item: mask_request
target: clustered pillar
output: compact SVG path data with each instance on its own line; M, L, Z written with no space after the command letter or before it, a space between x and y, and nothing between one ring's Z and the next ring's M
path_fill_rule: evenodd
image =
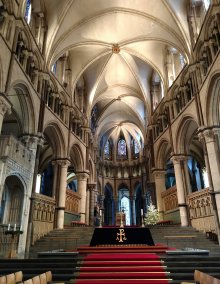
M87 180L89 176L88 173L84 172L80 172L82 173L77 173L78 189L78 193L79 193L81 197L80 204L80 208L79 212L81 215L81 222L86 223L86 208L87 190Z
M156 189L156 191L157 207L159 214L160 220L163 220L164 216L164 206L162 196L162 191L163 193L166 189L165 182L165 170L154 170L154 177Z
M69 160L65 159L63 160L57 160L58 166L59 164L60 174L60 179L59 194L58 198L57 215L57 228L59 229L63 229L64 225L64 217L65 207L66 197L67 179L67 173L68 167L70 164Z
M186 203L186 199L184 185L184 176L182 170L181 162L184 161L185 157L180 155L176 155L171 158L171 159L174 165L175 176L176 180L177 194L178 203L180 212L180 218L182 227L183 226L188 226L188 221Z

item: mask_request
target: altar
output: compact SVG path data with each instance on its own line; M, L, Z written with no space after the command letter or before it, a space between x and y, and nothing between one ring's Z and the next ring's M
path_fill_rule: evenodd
M90 244L90 246L94 246L115 245L135 245L133 244L140 245L145 245L154 246L154 242L150 232L149 228L141 227L100 227L99 228L95 228Z

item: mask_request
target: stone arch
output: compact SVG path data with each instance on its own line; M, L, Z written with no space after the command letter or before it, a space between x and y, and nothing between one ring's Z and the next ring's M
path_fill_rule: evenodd
M206 106L205 112L206 116L206 122L208 126L219 125L220 123L220 71L218 70L211 78L209 83L207 93L205 106Z
M94 173L95 173L94 166L90 158L89 163L89 183L93 183L95 178Z
M177 127L178 130L176 134L176 138L174 142L175 153L178 154L188 154L189 152L189 146L191 142L193 137L196 133L198 128L198 123L192 116L186 115L181 120L178 126Z
M57 123L52 121L49 121L44 127L44 128L43 132L45 137L49 143L52 148L53 152L53 158L61 158L65 157L66 149L66 143L64 137L64 135L62 131Z
M1 55L0 57L0 92L3 92L3 68Z
M1 202L0 221L1 223L15 225L21 225L22 221L24 208L25 204L26 186L25 182L24 182L18 174L14 173L6 177L4 184L4 188Z
M104 190L104 198L103 202L104 208L104 221L105 225L113 225L114 223L114 205L113 192L113 188L109 182L108 181L105 185Z
M155 159L155 165L157 169L164 169L166 165L166 161L167 161L172 151L171 146L169 141L165 139L162 139L159 144Z
M124 181L120 183L118 187L118 192L122 187L123 189L123 187L128 189L129 191L130 187L127 183L128 182Z
M35 133L36 131L36 120L37 122L36 113L34 109L32 97L29 89L28 86L26 86L24 82L15 81L12 85L8 94L8 98L12 104L12 110L11 114L6 114L5 119L5 121L16 121L16 125L14 129L10 128L10 131L17 137L23 134L24 133ZM7 132L8 128L6 123L4 127L3 131ZM20 129L15 129L17 126Z
M83 150L82 150L80 145L76 143L75 144L74 143L70 149L70 159L75 168L76 172L80 172L84 171L85 167L84 163L84 159Z

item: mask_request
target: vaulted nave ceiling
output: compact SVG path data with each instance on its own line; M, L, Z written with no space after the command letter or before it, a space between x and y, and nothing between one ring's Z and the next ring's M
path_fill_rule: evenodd
M46 52L47 64L51 67L62 55L68 55L69 61L69 67L71 71L72 90L79 85L83 85L87 93L88 118L94 106L96 106L98 115L96 121L97 135L107 137L111 136L115 138L123 132L125 139L128 132L132 136L143 137L152 109L150 82L155 74L161 78L165 95L168 84L166 65L167 48L173 48L183 55L187 63L190 61L189 55L191 46L186 16L187 0L86 0L44 0L48 19L48 28Z

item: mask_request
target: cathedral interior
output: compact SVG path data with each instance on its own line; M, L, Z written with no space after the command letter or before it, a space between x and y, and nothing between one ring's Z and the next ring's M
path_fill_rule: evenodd
M220 0L43 0L0 0L0 236L11 229L23 231L16 240L17 253L22 257L32 244L51 231L79 225L92 226L117 226L119 213L125 214L125 226L141 226L150 206L154 205L159 215L159 224L173 223L185 227L192 227L202 232L212 232L216 238L220 237L220 49ZM4 254L7 247L1 238L0 255Z

